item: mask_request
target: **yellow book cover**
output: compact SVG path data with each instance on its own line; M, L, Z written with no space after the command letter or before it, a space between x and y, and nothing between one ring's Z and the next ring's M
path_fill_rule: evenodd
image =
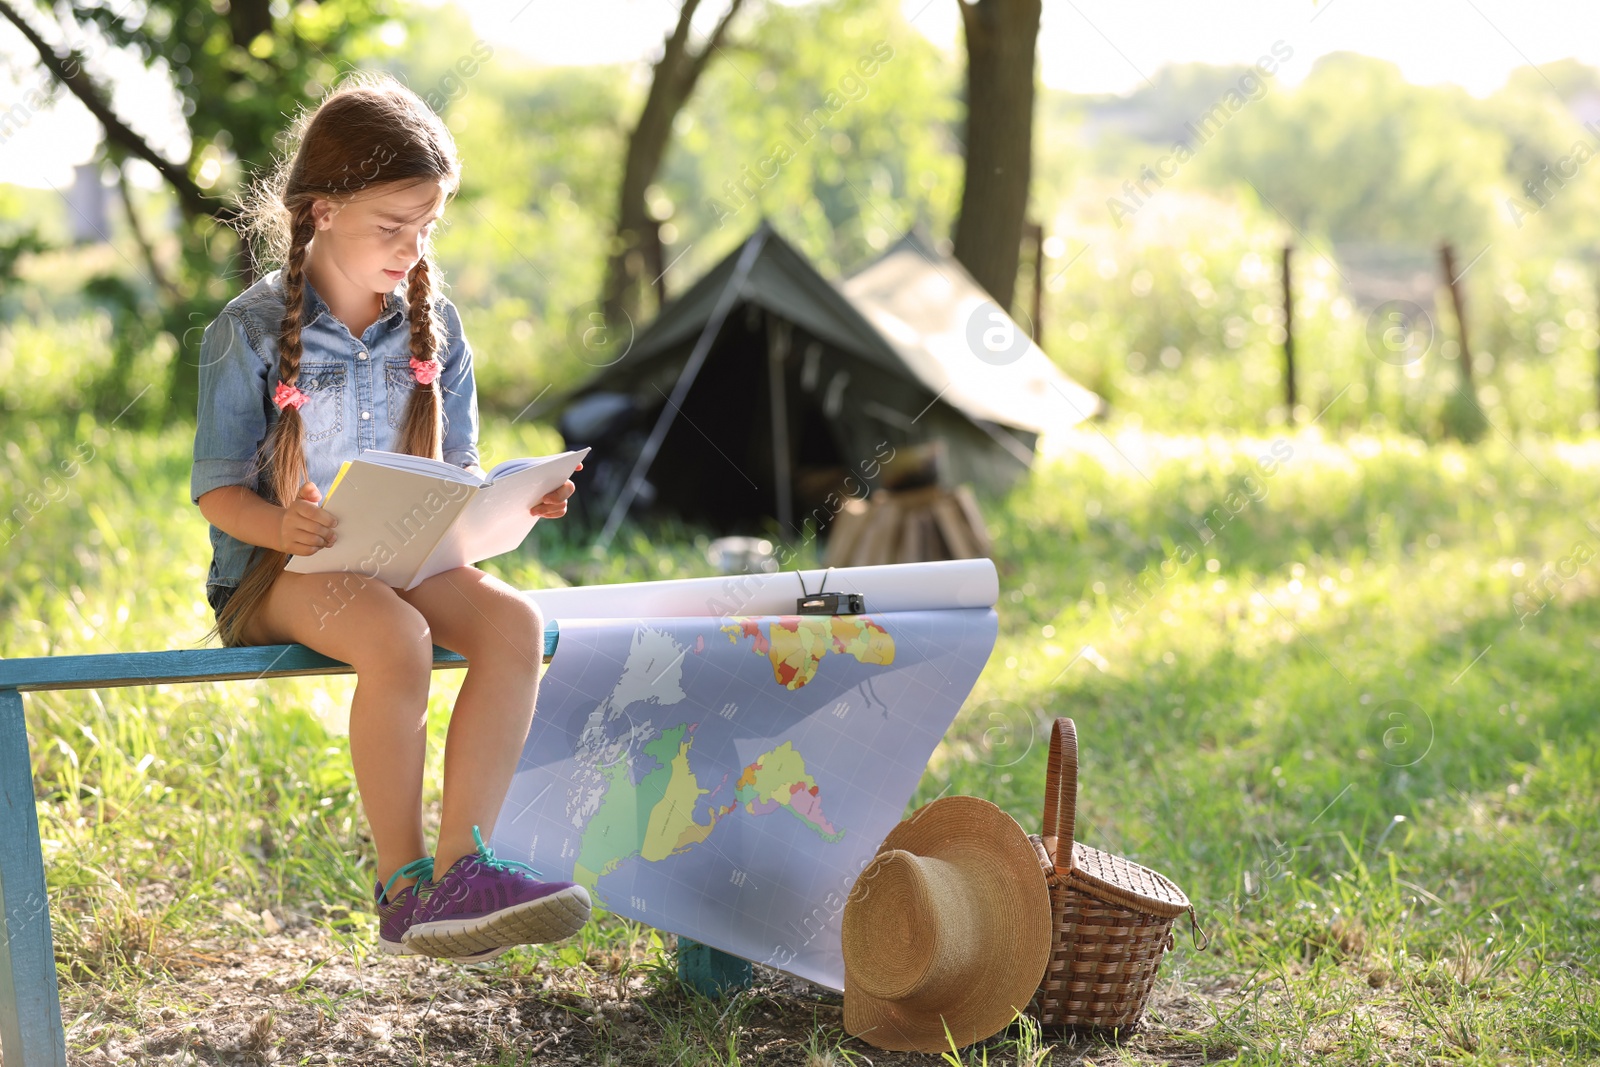
M349 470L352 462L348 460L343 462L339 472L329 487L328 492L323 499L325 503Z

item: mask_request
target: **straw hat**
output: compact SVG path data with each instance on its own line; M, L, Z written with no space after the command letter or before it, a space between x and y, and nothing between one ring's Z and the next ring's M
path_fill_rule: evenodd
M844 1022L847 1032L885 1050L949 1052L945 1026L959 1048L999 1033L1027 1006L1042 980L1051 949L1050 899L1041 862L1025 831L1001 809L980 797L952 796L925 805L892 830L852 889L843 913L842 938L845 969Z

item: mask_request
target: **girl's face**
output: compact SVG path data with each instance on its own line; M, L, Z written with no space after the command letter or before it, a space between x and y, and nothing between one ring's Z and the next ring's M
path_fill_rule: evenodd
M377 186L346 202L319 199L312 205L316 229L312 250L325 268L332 268L352 290L376 293L391 292L423 256L433 225L441 216L447 196L443 184L434 180Z

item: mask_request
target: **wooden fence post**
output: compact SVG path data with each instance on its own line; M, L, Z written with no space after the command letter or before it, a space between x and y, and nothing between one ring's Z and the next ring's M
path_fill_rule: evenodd
M1031 340L1037 345L1042 345L1042 330L1043 250L1044 233L1042 224L1036 221L1032 221L1024 223L1024 236L1033 241L1031 313Z
M1441 265L1445 281L1448 286L1458 327L1459 358L1463 385L1469 395L1474 395L1473 384L1472 362L1468 339L1468 330L1460 279L1456 273L1453 246L1447 241L1440 245Z
M1282 275L1284 323L1285 336L1283 344L1285 365L1285 393L1287 409L1287 421L1292 425L1296 419L1295 412L1297 396L1294 354L1294 335L1292 274L1291 267L1292 246L1286 244L1282 251Z

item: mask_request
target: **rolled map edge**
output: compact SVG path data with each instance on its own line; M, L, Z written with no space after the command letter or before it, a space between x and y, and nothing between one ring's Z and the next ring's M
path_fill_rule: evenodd
M651 618L794 614L799 596L828 591L862 594L867 613L994 607L999 599L998 574L989 558L843 568L832 568L605 585L526 590L521 594L536 603L548 621L590 618Z

